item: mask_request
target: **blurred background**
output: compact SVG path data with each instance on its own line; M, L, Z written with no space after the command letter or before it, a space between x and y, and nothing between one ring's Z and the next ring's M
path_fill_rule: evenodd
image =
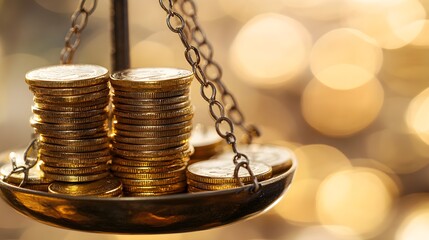
M0 201L0 239L40 240L77 239L125 240L156 239L181 240L212 239L359 240L364 239L425 240L429 238L429 0L228 0L206 1L198 0L200 21L215 49L215 58L224 68L224 81L236 96L249 122L260 126L264 136L257 141L284 145L294 150L299 160L299 168L291 189L278 205L260 217L211 230L183 234L140 236L91 234L64 230L46 226L24 218ZM77 6L79 0L0 0L0 151L8 151L27 146L32 130L28 121L31 114L32 96L24 81L25 73L34 68L59 63L59 54L70 23L70 16ZM183 55L183 48L178 37L167 30L164 13L156 1L129 0L132 67L176 67L189 69ZM109 1L100 1L82 36L81 44L75 57L75 63L89 63L110 67L110 46ZM200 96L195 81L192 97L197 113L194 121L213 126L207 106Z

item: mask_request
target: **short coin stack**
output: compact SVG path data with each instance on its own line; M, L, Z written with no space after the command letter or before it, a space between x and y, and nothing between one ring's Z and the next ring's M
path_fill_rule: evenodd
M65 194L75 196L85 196L108 197L120 197L122 194L122 184L119 179L111 177L107 177L99 180L90 182L82 183L78 183L72 184L74 183L55 182L49 185L48 189L50 193L59 194Z
M94 65L57 65L33 70L26 74L26 81L34 95L33 117L30 121L32 126L39 135L39 156L43 163L40 167L45 172L45 177L62 182L87 182L101 179L109 176L109 168L107 162L111 160L109 149L108 127L107 125L108 113L106 109L109 103L109 89L108 85L109 77L108 70L102 67Z
M218 135L214 127L210 127L204 126L198 123L193 129L190 141L191 145L193 146L195 150L193 154L190 159L189 164L191 164L199 161L206 160L210 159L212 156L220 154L223 151L224 143L223 139Z
M219 159L203 161L194 163L188 166L187 171L188 192L192 192L211 191L222 190L240 187L240 185L236 178L234 178L234 172L235 166L232 159L225 158L223 159ZM272 171L271 167L263 163L257 162L251 162L250 167L258 180L261 181L268 179L272 176ZM246 169L240 168L238 175L242 183L247 184L253 183L250 175Z
M191 153L189 142L192 126L193 108L189 99L189 89L193 76L190 71L170 68L142 68L125 70L115 73L111 76L111 84L114 90L113 103L114 107L113 114L114 118L112 150L114 155L112 167L113 174L121 178L125 194L129 196L152 196L177 193L186 191L186 181L185 177L186 165Z

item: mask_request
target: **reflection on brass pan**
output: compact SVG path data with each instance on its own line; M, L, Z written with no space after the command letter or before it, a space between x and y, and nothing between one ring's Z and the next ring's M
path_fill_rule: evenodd
M128 198L109 198L79 197L40 192L21 188L0 181L0 188L3 199L9 204L25 215L52 225L64 228L85 231L109 233L116 233L153 234L186 232L206 229L227 224L250 217L263 212L277 201L290 185L296 168L296 161L293 159L293 165L288 171L268 180L261 182L261 190L255 193L251 191L252 185L227 190L177 194L163 193L169 195L164 195L149 193L127 193ZM69 211L62 211L60 216L57 212L62 209L66 209ZM170 208L166 211L166 206L174 206ZM210 211L201 211L201 209L210 209Z

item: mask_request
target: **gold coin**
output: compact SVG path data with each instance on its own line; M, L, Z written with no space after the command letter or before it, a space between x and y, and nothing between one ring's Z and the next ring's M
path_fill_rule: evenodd
M113 172L114 175L120 178L137 179L145 180L161 179L178 177L182 177L185 176L186 168L187 167L182 167L182 168L175 170L167 172L155 173L133 173L117 172Z
M56 181L67 182L86 182L95 181L106 177L109 176L109 172L102 172L100 173L88 175L65 175L57 174L45 173L45 176Z
M241 187L239 183L232 184L234 183L226 184L212 184L202 183L189 179L187 181L188 186L191 186L200 189L212 191L220 190L224 190L229 189Z
M159 196L175 194L184 192L186 190L184 189L178 189L173 191L155 192L124 192L124 195L128 197L148 197Z
M144 151L131 151L118 149L114 147L113 148L113 152L117 154L122 156L137 157L160 157L176 155L179 157L183 157L188 154L186 152L189 148L189 144L185 144L178 147L155 151L148 151L150 150Z
M119 116L127 118L136 119L158 119L173 118L185 115L192 114L193 112L193 106L189 106L184 108L169 111L151 112L126 112L115 109L113 110L113 114Z
M167 185L185 181L186 178L185 175L182 175L182 176L167 178L159 179L152 179L154 180L148 179L132 179L122 178L121 180L124 185L133 186L150 186Z
M113 132L117 135L128 137L150 138L159 138L166 137L175 136L183 134L190 133L192 129L192 126L188 126L180 129L169 130L163 131L148 131L143 130L139 131L127 131L119 129L113 129Z
M36 108L44 110L56 111L69 112L76 112L87 111L103 109L107 107L108 106L108 102L100 104L82 107L80 106L65 106L57 104L53 104L35 103L34 105Z
M90 167L95 166L102 164L105 164L111 160L111 156L106 156L91 158L83 158L85 159L79 158L61 158L48 156L44 155L40 155L40 160L44 162L45 166L55 167L70 168Z
M74 139L61 139L48 137L43 135L39 135L39 141L43 143L47 143L51 144L67 146L73 146L77 147L84 146L89 146L96 145L105 144L109 143L109 139L106 135L106 137L97 138L81 139L76 140Z
M171 171L183 168L185 165L183 164L171 165L159 167L139 167L131 166L133 167L128 166L124 166L116 164L112 164L111 169L111 170L115 172L130 173L142 174L147 173L159 173Z
M133 87L127 87L119 85L113 82L113 84L111 81L111 85L114 90L124 91L125 92L142 91L146 91L163 92L167 91L180 90L189 89L191 84L190 83L184 84L180 84L172 86L168 86L162 87L153 85L151 88L147 88L142 86L134 86L131 84L129 85Z
M122 184L120 180L116 178L111 177L107 177L96 181L84 183L73 183L55 182L49 185L49 192L56 194L63 194L75 196L116 196L122 194Z
M152 192L150 193L159 192L170 192L175 191L180 189L180 190L184 191L186 188L186 181L183 181L172 184L161 185L151 186L141 186L123 185L123 187L124 191L129 192Z
M33 119L36 121L43 123L67 124L81 124L94 122L103 121L108 119L108 115L106 111L105 113L98 115L88 117L84 118L69 118L61 117L63 118L42 116L35 114L33 114Z
M116 103L113 104L115 108L119 111L143 112L153 112L168 111L177 109L181 109L185 107L190 106L190 101L186 101L184 102L179 103L164 105L130 105L126 104Z
M82 112L63 112L44 110L40 109L34 106L32 108L33 113L37 114L38 115L43 119L44 117L55 118L55 117L62 118L83 118L90 117L98 115L101 115L106 113L106 109L101 109L88 111Z
M161 119L133 119L120 116L117 115L113 117L118 123L129 124L133 125L154 126L165 125L178 123L187 121L192 119L194 114L190 112L190 114L180 116L171 118Z
M99 144L100 145L80 146L67 146L51 144L42 142L40 145L41 148L46 150L48 151L61 152L65 152L80 153L97 151L110 148L109 147L109 143Z
M96 105L109 103L110 99L110 96L103 96L103 97L96 99L88 101L83 102L71 103L54 103L47 101L42 97L33 97L33 100L35 104L43 104L56 105L60 105L66 107L82 107L80 108L92 106Z
M180 142L172 143L158 144L154 145L142 144L137 145L135 144L126 144L117 142L113 142L112 145L115 148L123 150L134 151L148 151L163 150L171 148L178 147L185 144L187 142L182 143Z
M86 94L103 90L109 88L107 83L108 82L92 86L85 87L65 88L49 88L37 87L29 86L30 91L32 91L35 95L39 97L39 96L42 97L46 95L65 96L79 95Z
M218 135L216 129L213 127L208 127L197 124L193 129L191 135L190 142L195 149L195 152L192 157L194 159L199 158L203 159L207 159L215 155L220 153L223 149L224 142L222 138Z
M27 73L25 77L27 82L30 86L52 88L62 88L81 87L85 87L104 83L108 82L109 78L109 74L107 69L103 67L94 65L74 65L69 64L65 65L59 65L46 67L33 70Z
M52 182L52 180L46 177L44 173L40 168L40 164L36 164L34 167L29 170L29 173L28 178L26 182L28 184L46 184ZM7 178L7 182L12 184L19 185L24 179L25 175L22 171L22 173L15 173L11 175ZM5 177L9 175L12 171L13 167L11 163L1 166L0 171L0 175L4 176ZM16 159L17 166L25 166L25 163L23 157L23 152L19 153L21 154L16 154L17 158Z
M96 128L97 127L107 125L107 122L105 121L93 122L89 123L77 124L55 124L45 123L39 122L33 118L31 119L30 120L30 125L34 128L39 130L54 131L59 131L76 130L80 130Z
M225 184L236 183L237 180L234 178L234 174L235 166L231 159L215 159L215 160L211 160L194 163L188 166L186 175L187 174L187 178L195 181L200 182L211 184ZM262 181L270 178L272 174L272 170L271 167L263 163L257 162L250 162L250 168L253 172L256 178L260 181ZM238 176L243 183L248 183L253 181L246 169L240 168Z
M135 89L162 89L173 88L179 85L188 85L191 83L193 76L192 72L186 70L170 68L141 68L137 69L129 69L121 71L116 72L111 75L111 84L115 89L115 86Z
M55 131L39 129L36 129L36 132L43 135L50 137L57 138L65 139L86 138L107 137L107 133L108 129L107 126L100 126L100 127L89 129L80 130L60 131Z
M113 89L114 95L115 96L124 98L137 99L154 99L167 98L180 96L189 94L189 88L185 88L187 89L178 89L167 91L162 91L144 90L126 89L129 90L133 90L131 91L122 91L117 89Z
M247 145L240 145L239 148L240 152L245 154L252 162L261 162L266 164L272 167L273 175L278 174L284 172L289 169L292 165L292 161L295 157L292 151L287 148L280 146L276 145L264 144L249 144ZM212 159L233 159L235 154L231 151L226 152L212 157Z
M146 138L130 137L126 137L118 135L114 135L113 138L115 142L119 143L132 144L137 144L135 145L142 144L154 145L158 144L179 143L183 144L187 142L190 136L190 133L186 133L180 135L158 138Z
M190 95L186 94L185 95L175 96L177 97L161 98L143 98L139 99L131 98L127 98L115 95L112 97L113 103L114 104L118 104L134 105L138 106L153 105L167 105L181 103L188 101L189 101L189 96Z
M106 164L100 164L96 166L89 167L73 168L63 168L53 167L42 164L40 167L45 173L53 174L70 175L84 175L95 174L108 171L110 165Z
M105 89L98 92L91 93L87 94L70 96L54 96L44 95L42 98L44 102L46 102L56 104L68 103L72 103L76 104L82 102L86 102L94 100L108 96L110 92L110 89Z
M123 166L138 167L162 167L172 165L185 165L188 160L187 158L181 159L175 159L163 161L142 161L132 160L121 158L116 157L112 159L113 164L118 164Z
M59 152L49 151L42 148L43 149L39 149L39 153L44 155L53 157L62 158L80 158L84 159L91 158L95 158L107 156L111 153L110 152L108 148L102 150L90 152L79 153L63 152Z
M164 131L169 131L178 129L182 129L186 127L192 127L192 121L190 120L188 121L178 123L165 125L161 126L152 126L142 125L144 126L138 125L132 125L115 122L114 123L114 128L117 129L128 131L142 132L143 131L151 131L155 132Z
M134 156L127 156L119 154L115 152L115 148L112 149L112 152L115 157L123 158L124 159L128 159L134 161L167 161L177 159L186 159L192 154L193 150L190 145L190 147L186 151L180 152L176 154L165 156L150 157ZM127 153L129 152L125 152L125 154Z
M204 192L209 190L207 190L201 189L188 185L187 188L188 192L193 193Z

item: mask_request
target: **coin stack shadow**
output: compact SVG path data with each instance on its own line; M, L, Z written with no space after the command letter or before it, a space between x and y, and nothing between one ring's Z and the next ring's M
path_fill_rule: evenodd
M112 151L113 152L112 169L113 174L122 180L125 196L156 196L184 192L186 188L186 165L191 153L189 142L190 134L192 127L193 108L189 98L189 89L193 76L191 72L185 70L165 68L142 68L125 70L112 74L111 82L114 92L113 98L114 111Z
M78 183L95 181L109 176L109 167L108 163L111 159L109 149L108 127L107 123L108 117L107 107L110 99L108 83L109 77L108 70L102 67L93 65L62 65L42 68L31 71L26 75L26 81L34 95L33 115L30 121L39 138L39 159L44 162L40 165L47 178L62 182Z

